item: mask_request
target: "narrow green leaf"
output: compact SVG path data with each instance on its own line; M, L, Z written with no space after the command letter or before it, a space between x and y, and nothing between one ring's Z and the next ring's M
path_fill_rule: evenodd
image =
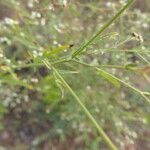
M117 78L115 78L110 74L106 72L105 71L98 68L96 68L100 75L102 76L115 86L119 88L120 88L120 84L118 80L115 79Z
M60 46L55 48L51 48L45 49L44 55L45 57L56 56L60 53L64 51L64 50L68 50L67 49L72 47L72 45L62 45Z
M148 95L143 94L145 93L135 87L124 81L113 75L108 73L108 72L105 71L100 69L100 68L95 67L96 70L100 72L103 76L111 82L113 81L114 82L115 80L115 83L118 83L116 81L118 81L120 83L131 89L136 92L140 94L146 101L150 103L150 99L146 96ZM109 80L112 78L113 80Z
M125 66L126 69L131 69L137 66L137 64L131 63L126 65Z

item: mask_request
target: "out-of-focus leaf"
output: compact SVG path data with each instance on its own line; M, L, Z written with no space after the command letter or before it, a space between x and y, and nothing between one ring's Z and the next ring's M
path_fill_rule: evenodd
M56 101L61 98L61 92L55 81L54 77L52 76L46 76L46 77L42 79L39 83L39 85L38 85L40 89L44 96L44 97L43 99L46 104L50 104L50 105Z
M14 40L17 41L26 46L29 48L34 49L38 49L39 47L31 42L32 41L28 41L27 39L19 37L14 37Z
M17 78L17 79L12 76L13 75L8 75L2 76L1 74L0 78L0 82L2 83L6 83L10 85L18 85L23 86L30 89L33 89L32 85L29 84L24 82L21 80Z
M2 103L0 103L0 115L1 115L7 111L5 107L4 107Z
M4 65L0 65L0 70L4 72L7 72L11 70L9 66Z
M147 124L150 124L150 114L149 114L144 117L146 118L144 118Z

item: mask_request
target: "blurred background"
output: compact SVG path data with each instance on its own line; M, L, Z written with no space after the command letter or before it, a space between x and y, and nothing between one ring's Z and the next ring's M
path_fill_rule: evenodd
M0 150L108 150L107 146L92 125L67 89L58 83L55 75L40 63L40 59L47 56L52 62L69 55L78 48L99 30L114 15L127 3L127 0L0 0ZM62 64L57 64L56 67L62 74L65 79L77 94L111 139L120 150L150 150L150 112L149 105L139 94L124 86L116 87L101 76L96 73L93 68L87 67L80 64L67 62ZM150 37L150 4L149 0L136 0L132 6L120 17L91 45L87 49L79 58L88 64L95 65L101 64L106 65L115 65L116 67L104 69L137 88L142 91L150 92L150 45L149 41ZM51 50L59 52L57 55L49 56ZM116 68L118 66L126 66L123 68ZM129 68L134 67L134 69Z

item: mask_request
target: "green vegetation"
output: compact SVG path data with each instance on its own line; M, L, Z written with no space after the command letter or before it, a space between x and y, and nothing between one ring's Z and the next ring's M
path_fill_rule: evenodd
M61 150L65 149L82 150L89 150L109 149L113 150L141 147L146 150L148 149L148 134L144 134L149 131L150 117L149 107L150 99L150 69L149 32L150 14L148 11L150 7L147 1L143 1L143 5L139 2L132 0L125 1L121 0L119 2L113 1L87 1L83 0L75 1L71 1L25 0L6 0L0 2L1 13L0 18L0 108L0 147L10 148L22 150L31 149L57 149ZM142 145L139 141L143 141Z

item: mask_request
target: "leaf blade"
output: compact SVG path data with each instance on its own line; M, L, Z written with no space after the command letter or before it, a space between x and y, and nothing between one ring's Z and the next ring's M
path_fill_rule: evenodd
M115 87L120 88L120 82L115 78L114 77L114 76L106 72L105 71L98 68L96 68L96 69L100 75L106 79L115 86Z

